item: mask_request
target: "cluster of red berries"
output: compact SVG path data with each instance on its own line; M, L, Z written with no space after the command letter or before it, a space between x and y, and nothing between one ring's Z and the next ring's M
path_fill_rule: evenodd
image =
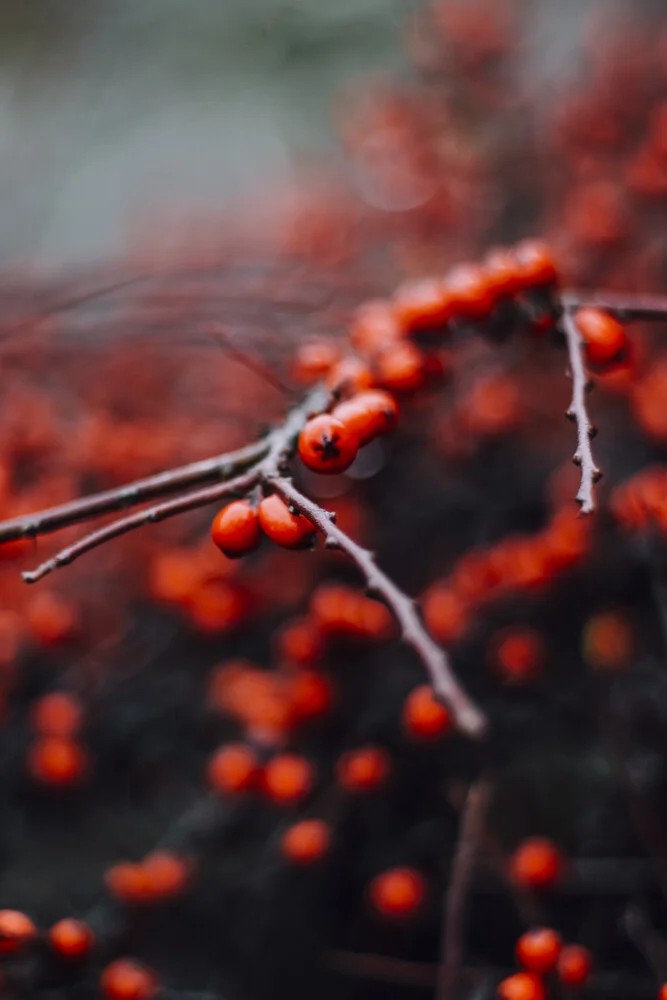
M610 506L613 514L620 526L629 531L639 531L655 527L661 532L667 530L667 472L661 465L646 468L616 488L613 493Z
M559 983L566 989L575 989L583 987L589 979L593 965L592 957L587 948L576 944L564 945L559 934L555 930L545 927L535 927L523 934L518 940L516 946L516 958L523 971L507 977L498 985L497 994L500 1000L545 1000L547 994L544 979L555 973Z

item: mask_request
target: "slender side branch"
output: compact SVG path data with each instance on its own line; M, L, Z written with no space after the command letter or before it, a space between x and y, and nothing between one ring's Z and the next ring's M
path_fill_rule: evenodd
M225 480L257 462L269 451L273 439L269 436L240 449L138 480L132 483L38 512L30 516L17 518L0 523L0 544L22 538L34 538L40 535L49 534L83 521L122 509L132 507L160 496L165 496L213 480Z
M22 573L25 583L35 583L57 569L70 564L88 552L111 540L142 526L158 522L185 512L196 509L208 503L237 495L242 495L254 486L258 477L257 471L250 471L229 481L191 493L177 499L145 509L125 518L119 519L104 527L85 536L40 565L35 570Z
M655 321L667 321L667 297L636 295L603 291L580 292L574 291L566 293L562 296L562 303L564 308L568 313L584 307L593 307L602 309L614 315L617 319L628 321L636 320Z
M574 317L564 312L562 319L563 329L566 339L572 378L572 399L566 415L576 423L578 444L573 460L581 469L581 479L577 499L581 506L581 513L586 514L592 513L595 509L593 490L594 485L602 475L595 463L590 442L594 432L594 428L589 418L585 399L588 383L588 379L583 359L582 342Z
M262 475L276 474L294 447L296 439L308 416L327 407L330 401L330 394L318 386L306 398L303 403L290 412L281 427L277 428L264 440L243 450L243 464L252 465L249 470L235 478L142 510L133 515L119 519L86 536L64 549L32 571L21 574L26 583L35 583L55 570L71 563L93 549L117 537L136 529L235 495L244 495L257 483ZM169 487L171 492L174 476L182 483L188 474L201 475L201 468L209 464L204 462L142 481ZM106 496L100 495L47 512L53 520L53 512L60 512L61 518L59 526L74 523L71 519L63 522L61 513L68 508L70 512ZM227 464L231 456L221 456ZM87 512L77 519L91 515ZM254 466L250 455L255 455Z
M433 640L421 622L415 602L399 588L376 564L373 554L356 543L335 524L328 513L304 495L287 478L264 473L263 478L283 499L309 518L322 534L329 545L343 550L352 559L364 576L369 589L384 598L401 627L403 641L414 649L424 663L435 691L450 708L459 730L474 738L482 738L487 728L487 719L461 687L453 674L446 654Z
M470 787L462 813L457 846L452 865L450 881L444 900L442 952L436 991L436 1000L449 1000L456 984L463 961L463 928L467 900L476 858L483 838L485 814L490 794L490 786L487 781L479 780Z

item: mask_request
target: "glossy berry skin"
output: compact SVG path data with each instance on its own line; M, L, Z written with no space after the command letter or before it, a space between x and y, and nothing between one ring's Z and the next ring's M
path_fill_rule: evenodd
M277 804L289 806L297 803L310 793L314 782L314 768L307 759L294 754L283 754L275 757L267 763L264 772L264 789L267 796Z
M301 514L292 514L281 498L274 494L263 499L259 505L258 510L259 523L262 529L269 538L277 544L285 548L292 549L306 548L311 544L316 532L311 522Z
M342 421L357 438L360 446L366 445L377 436L390 432L395 426L398 414L398 406L393 396L382 390L370 390L358 394L335 407L333 415Z
M523 240L514 250L517 272L521 290L528 290L552 285L558 282L559 272L549 247L540 240Z
M322 414L309 420L301 432L298 442L299 455L304 464L313 471L326 474L337 474L345 471L353 463L358 451L359 441L352 429L335 416L330 414Z
M222 746L210 759L207 770L207 776L209 784L215 791L224 794L232 794L246 791L255 786L259 770L259 759L253 750L244 744L239 743Z
M225 555L231 558L239 558L253 551L259 546L261 539L261 534L257 512L248 500L237 500L227 505L217 514L212 523L211 530L211 536L214 543Z
M532 973L528 972L520 972L506 978L498 985L496 994L499 1000L546 1000L546 991L541 979Z
M336 765L336 777L338 785L350 794L366 794L374 792L385 784L390 770L390 763L389 758L385 751L378 747L368 746L343 754L339 759Z
M557 967L558 975L563 985L572 988L577 988L583 986L589 978L593 967L592 957L588 949L582 946L574 944L564 946L559 957Z
M557 882L562 872L563 866L563 860L560 852L554 843L546 838L536 837L524 840L515 851L510 864L512 877L520 885L535 888L548 888Z
M432 688L428 685L421 685L412 691L404 704L402 720L404 730L408 736L420 740L432 740L444 735L452 726L452 721L449 712L436 698Z
M49 942L52 948L61 958L72 961L82 959L91 951L94 944L94 933L87 923L76 919L66 918L59 921L51 927L48 934Z
M482 268L474 264L461 264L451 270L446 276L444 283L445 292L450 304L451 313L454 318L469 319L482 319L488 317L493 309L495 301L490 284Z
M422 904L426 894L426 888L425 881L422 875L414 869L400 867L385 871L374 878L368 886L368 897L375 911L382 916L390 918L406 918L415 913Z
M560 935L551 928L537 927L526 932L518 940L516 946L516 957L519 964L527 971L541 975L549 973L556 967L562 947L562 941Z
M100 986L103 996L109 1000L151 1000L158 993L158 984L154 975L141 964L131 959L121 958L109 964L102 972L100 979Z
M21 911L6 909L0 911L0 955L12 954L20 951L37 937L37 928L31 919Z
M281 839L281 850L284 857L289 861L295 864L305 865L314 863L322 857L328 850L331 839L331 830L327 823L319 819L309 819L296 823L287 830Z
M628 344L627 337L623 326L613 317L602 310L595 308L583 308L576 313L576 324L585 346L587 360L592 364L603 366L615 361L625 352Z

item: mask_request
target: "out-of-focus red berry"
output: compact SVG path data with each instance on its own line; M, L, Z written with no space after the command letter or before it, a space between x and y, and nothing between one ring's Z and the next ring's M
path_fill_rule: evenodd
M590 307L578 310L576 314L576 323L585 347L587 359L594 365L605 365L617 359L625 350L627 346L627 337L624 327L613 317L602 310Z
M370 883L368 887L368 896L371 904L377 913L384 917L393 918L406 918L415 913L423 903L426 893L426 885L423 876L415 869L404 867L398 867L386 871L376 876Z
M385 784L390 770L390 761L387 753L379 747L367 746L343 754L336 763L336 776L338 784L348 792L356 794L364 794L375 791Z
M311 819L298 822L289 828L282 837L281 844L282 853L287 860L296 864L310 864L320 859L328 850L331 840L331 830L328 824L318 819Z
M102 994L109 1000L151 1000L158 993L159 985L155 975L140 963L128 958L119 958L105 967L100 975L100 986Z
M593 967L593 962L590 950L580 945L573 944L564 946L560 954L557 965L558 976L564 985L571 988L575 988L583 986L589 978Z
M93 932L89 925L83 921L70 918L64 918L51 927L48 934L50 944L53 950L62 958L70 960L75 960L83 958L91 951L95 940Z
M56 691L44 695L35 701L31 714L32 723L35 730L43 736L72 737L79 729L82 722L82 706L78 698L73 694L63 691Z
M546 1000L546 991L542 980L535 974L528 972L520 972L506 978L498 985L496 993L499 1000Z
M279 805L294 805L310 793L314 783L315 775L314 769L311 763L303 757L293 754L282 754L271 759L267 764L264 771L264 788L267 796Z
M423 685L414 689L407 698L403 708L402 720L404 731L412 738L420 740L438 739L452 728L452 720L449 712L436 698L432 688L428 685Z
M88 768L88 758L82 747L72 739L62 737L50 736L37 740L28 751L27 764L29 772L40 784L55 786L66 786L78 784L85 775Z
M529 930L518 939L516 946L516 955L518 963L528 971L542 975L546 974L554 969L562 949L562 941L560 936L554 929L543 927L537 927Z
M11 954L21 951L37 937L37 929L33 921L21 911L6 909L0 911L0 954L5 955Z
M561 876L564 867L561 852L551 840L541 837L534 837L522 841L515 851L511 859L510 866L511 875L519 885L536 888L547 888L555 884Z
M215 791L227 794L231 794L245 791L255 785L259 771L259 759L251 747L241 743L222 746L211 758L207 767L207 776L209 784Z

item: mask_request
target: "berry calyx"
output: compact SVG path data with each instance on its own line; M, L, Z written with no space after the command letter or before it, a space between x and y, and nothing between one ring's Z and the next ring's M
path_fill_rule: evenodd
M528 971L542 975L552 971L555 967L562 949L562 941L560 935L553 929L539 926L528 931L519 938L516 945L516 953L517 961Z
M275 494L261 500L258 509L259 523L262 529L269 538L277 544L285 548L292 549L306 548L310 545L316 533L316 529L306 517L300 514L292 514L282 499Z
M331 840L331 831L329 825L322 820L316 819L309 819L296 823L287 830L281 839L281 850L284 857L295 864L310 864L320 859L328 850Z
M398 867L381 873L372 880L368 888L368 894L371 904L378 914L391 918L406 918L416 912L423 902L426 894L426 887L424 877L414 869L406 867Z
M578 310L576 314L576 321L578 329L585 346L587 360L594 365L604 366L620 359L627 349L628 343L627 336L624 328L614 317L602 310L590 307Z
M402 719L404 730L408 736L421 740L437 739L453 727L451 717L447 709L436 699L433 689L428 685L421 685L413 690L408 697L404 705Z
M52 926L48 933L49 942L53 950L62 958L69 960L77 960L86 956L91 950L94 944L94 934L89 925L83 921L70 918L64 918Z
M320 414L307 422L299 437L298 444L299 455L304 464L313 471L326 474L335 474L345 471L352 463L357 455L359 440L350 427L332 414Z
M259 546L261 539L261 534L257 512L248 500L237 500L227 505L217 514L212 523L211 534L214 543L228 558L239 558L253 551Z

